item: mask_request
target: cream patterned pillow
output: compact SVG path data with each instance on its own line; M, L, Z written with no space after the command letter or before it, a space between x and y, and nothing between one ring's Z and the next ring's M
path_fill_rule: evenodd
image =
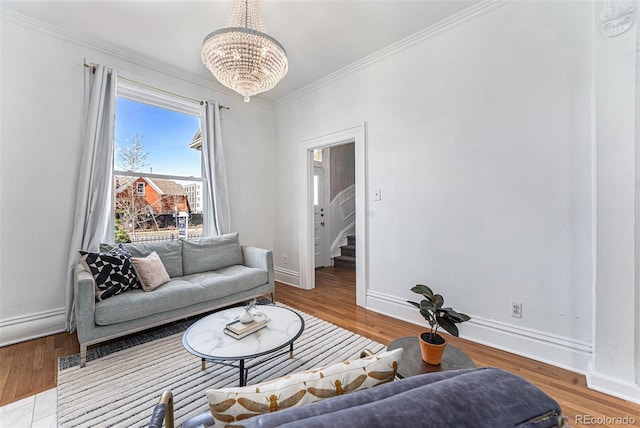
M260 414L318 401L322 399L376 386L394 380L402 353L402 347L394 350L364 358L339 363L296 373L273 380L250 386L208 390L206 393L210 410L218 426L237 425L241 421Z

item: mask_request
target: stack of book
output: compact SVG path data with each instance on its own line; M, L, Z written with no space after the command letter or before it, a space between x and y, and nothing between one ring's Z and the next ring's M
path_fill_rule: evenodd
M267 326L267 319L262 319L260 320L255 320L251 322L246 324L242 323L238 320L232 322L226 325L224 332L228 335L237 339L240 339L261 329Z

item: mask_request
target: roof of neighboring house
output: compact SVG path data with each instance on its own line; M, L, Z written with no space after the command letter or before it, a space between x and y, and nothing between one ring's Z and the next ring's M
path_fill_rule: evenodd
M161 194L172 195L187 195L181 185L172 180L166 179L153 178L153 179L149 178L145 178L146 181L150 182L150 184L154 184L159 189Z
M115 186L116 193L120 193L125 190L135 181L140 177L119 176L115 176L114 178Z
M197 150L201 150L202 148L202 133L201 129L198 129L194 136L189 144L189 147Z
M152 186L157 193L163 195L186 195L186 193L182 186L172 180L166 179L143 177L116 176L115 180L117 184L116 189L116 193L121 193L141 178L151 186Z

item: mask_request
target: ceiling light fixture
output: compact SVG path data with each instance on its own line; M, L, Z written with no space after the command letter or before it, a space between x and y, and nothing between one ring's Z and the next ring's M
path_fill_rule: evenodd
M204 40L202 46L202 61L219 82L243 96L246 102L250 102L250 97L273 88L286 74L288 69L288 62L285 49L277 40L266 34L266 30L261 14L259 0L235 0L225 28L220 29L209 34Z

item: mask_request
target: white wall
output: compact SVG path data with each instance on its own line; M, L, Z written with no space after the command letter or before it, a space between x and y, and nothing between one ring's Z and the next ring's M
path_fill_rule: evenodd
M640 249L640 136L640 70L637 66L640 59L640 36L636 11L635 23L629 31L614 37L605 37L602 33L601 11L608 3L596 2L594 31L594 96L596 101L594 113L595 173L597 187L594 207L596 216L596 271L594 315L597 321L594 327L594 355L588 378L588 386L605 392L614 391L620 396L640 403L640 261L638 253Z
M12 13L2 15L1 39L0 224L0 345L64 329L65 268L74 212L76 181L82 148L81 137L84 120L84 60L115 66L122 74L163 89L197 99L215 99L232 108L223 112L223 130L233 226L240 234L242 243L272 248L273 199L273 112L254 103L246 104L239 97L215 91L188 76L162 72L123 53L101 47L81 38L68 38L61 33L40 29L29 20Z
M276 111L276 160L275 253L276 266L294 270L298 267L297 199L290 196L301 178L293 165L300 141L367 122L367 190L382 189L382 200L375 203L368 194L368 308L418 322L419 318L403 300L414 297L408 289L421 281L442 292L450 305L473 316L474 320L460 327L465 337L585 372L591 347L592 227L591 200L591 4L572 2L512 2L398 51L280 106ZM523 302L523 319L510 317L510 301ZM288 255L288 267L282 264L282 255Z

